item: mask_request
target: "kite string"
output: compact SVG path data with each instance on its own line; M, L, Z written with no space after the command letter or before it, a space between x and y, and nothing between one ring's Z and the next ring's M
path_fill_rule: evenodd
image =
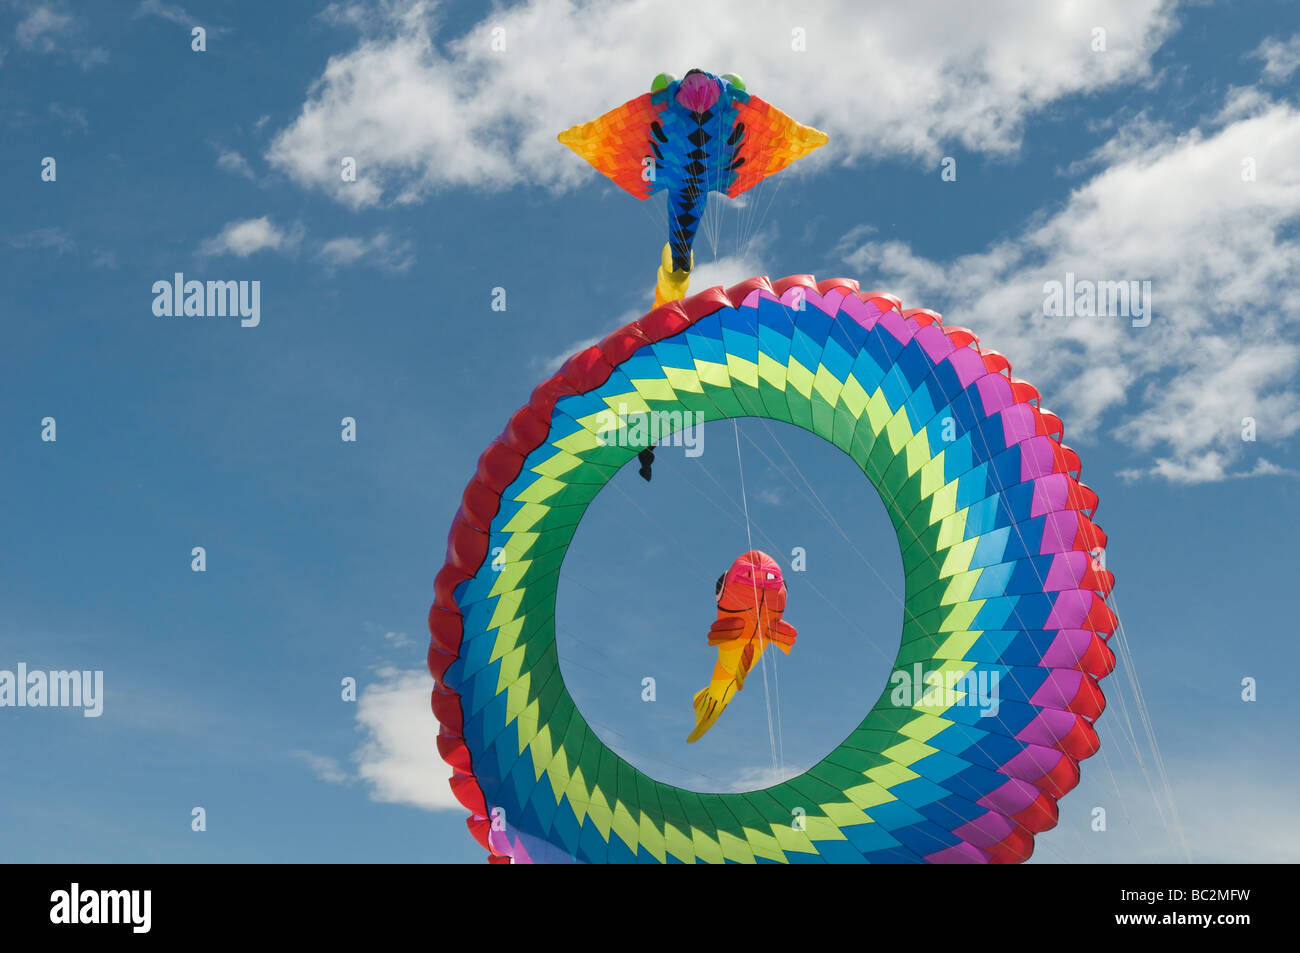
M763 619L761 609L758 614L757 635L759 642L759 662L763 676L765 703L767 714L769 740L773 769L778 772L783 771L783 751L779 752L773 723L772 704L768 681L767 660L765 641L763 635ZM742 501L745 517L748 546L748 553L753 551L752 536L743 471L743 463L741 455L738 421L733 418ZM759 606L756 575L750 571L755 607Z

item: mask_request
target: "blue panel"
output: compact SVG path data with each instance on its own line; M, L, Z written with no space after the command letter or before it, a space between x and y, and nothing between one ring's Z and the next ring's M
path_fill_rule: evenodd
M579 858L590 863L607 863L609 847L594 824L588 819L584 819L579 839Z
M1008 594L1028 594L1034 592L1041 592L1045 578L1051 567L1053 556L1040 556L1036 557L1023 558L1007 565L1015 570L1008 574L1005 590Z
M726 364L726 352L721 337L715 338L697 334L687 333L687 342L695 359L701 361L722 364Z
M861 852L850 843L839 841L815 841L814 846L817 850L823 862L833 864L857 864L861 862ZM791 854L791 859L801 855ZM866 826L877 826L875 825L862 825Z
M877 823L862 824L843 827L842 832L857 851L864 855L874 851L882 851L897 847L899 843L895 837ZM855 858L854 862L858 862L861 858Z
M950 793L947 788L930 780L923 775L894 786L890 790L899 800L912 808L917 809L924 805L941 799ZM952 756L940 752L938 756L947 758ZM914 765L909 767L916 770Z
M1011 536L1010 527L986 532L980 538L972 558L970 568L984 568L1005 562L1003 556ZM995 628L1000 626L991 626Z
M969 626L970 630L1001 629L1016 607L1016 602L1014 598L1004 597L994 597L986 600Z
M607 863L627 864L636 863L638 859L637 855L628 847L618 835L611 830L608 846Z
M917 389L934 368L933 363L920 345L914 341L904 347L898 358L898 366L911 389Z
M911 388L897 367L893 367L886 373L881 382L880 387L892 412L896 412L901 408L911 392Z
M961 839L952 834L946 829L924 819L913 826L895 833L903 846L923 857L961 842Z
M970 596L971 601L982 599L998 597L1007 591L1007 584L1012 577L1015 564L1002 563L983 569Z
M759 349L761 354L766 354L783 367L787 365L790 351L790 338L765 326L759 329Z
M853 365L853 356L838 343L832 340L827 342L821 357L821 361L832 374L841 382L845 381Z
M579 419L604 410L608 410L608 406L598 395L598 390L584 394L566 396L557 401L555 410L572 418L575 422Z
M965 761L945 751L939 751L933 754L928 755L908 766L923 777L935 782L943 782L953 775L965 769L967 765Z
M868 395L874 394L884 376L885 371L872 355L864 351L856 356L851 373Z
M923 819L921 815L911 806L901 801L896 800L872 807L869 812L870 816L879 824L898 837L900 830Z
M765 297L761 297L758 304L757 313L761 328L769 329L788 339L793 331L794 324L792 311L778 301Z
M565 794L561 799L550 829L563 847L571 856L579 857L580 829L576 819L574 807Z
M832 324L828 340L833 341L848 355L854 356L862 349L869 331L841 309Z
M540 781L536 782L525 806L524 813L525 823L532 824L535 818L535 829L544 836L549 832L554 820L558 806L553 794L552 787L544 774Z
M996 659L1016 664L1008 655L1020 634L1015 631L990 631L986 630L976 641L967 653L967 659L988 660ZM1031 661L1023 661L1018 664L1036 664L1037 656Z
M694 370L694 365L690 349L682 336L678 335L671 339L659 342L652 346L657 359L663 366Z
M989 809L981 807L969 798L955 793L949 797L924 806L918 809L924 816L937 824L945 831L950 831L987 813Z
M966 516L964 536L967 540L982 536L996 530L998 526L999 501L997 497L977 497L965 504ZM965 488L970 496L975 496L976 488L981 488L985 481L985 476L982 469L969 480L964 480L959 483L958 496L958 509L963 508L962 491Z
M1019 444L999 454L991 460L988 489L990 495L1000 492L1021 482L1022 463ZM972 443L977 457L981 456L981 445L976 441Z
M651 350L647 348L650 352L648 356L640 356L641 352L623 362L619 367L629 380L650 379L661 379L665 377L661 363Z
M829 337L833 319L807 297L805 297L804 308L794 311L795 325L799 332L815 343L819 352ZM810 288L808 294L812 293Z
M824 346L824 342L811 339L800 329L796 329L791 340L791 356L807 369L814 372L819 364Z
M906 847L901 846L891 850L877 851L863 856L867 864L919 864L924 862L922 858Z

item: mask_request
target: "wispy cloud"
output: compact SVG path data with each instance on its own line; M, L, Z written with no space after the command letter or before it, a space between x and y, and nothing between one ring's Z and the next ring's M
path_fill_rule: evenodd
M224 171L241 176L250 180L255 178L255 173L246 159L238 152L231 150L222 150L219 155L216 163L218 167Z
M361 264L397 272L406 271L414 262L409 243L396 241L386 232L381 230L368 238L345 236L329 240L324 243L317 254L318 258L331 266L346 266Z
M291 751L290 755L306 764L318 779L330 783L345 783L353 779L348 772L336 759L299 749Z
M1276 38L1267 38L1250 56L1264 61L1263 77L1267 82L1278 83L1286 81L1300 66L1300 32L1285 41Z
M5 241L11 248L34 250L51 250L60 255L69 251L74 247L74 243L67 231L58 227L44 227L17 235L7 237Z
M643 311L632 310L623 313L610 321L600 333L587 337L576 339L548 356L540 356L533 359L532 364L539 370L548 375L555 373L571 356L598 343L606 336L642 316Z
M57 103L51 103L49 107L49 113L52 118L65 124L69 129L84 133L88 131L89 126L86 109L78 107L65 107Z
M108 52L102 47L85 44L81 39L84 32L81 19L70 14L62 3L31 3L20 8L24 11L14 31L14 39L20 48L29 52L45 55L57 54L76 63L84 70L108 62Z
M391 646L395 648L403 648L412 646L417 643L404 632L395 632L389 631L384 634L385 641Z
M754 276L764 274L764 266L761 253L766 241L765 236L758 236L749 243L749 247L742 253L717 259L711 262L699 262L701 256L697 253L697 264L691 276L690 293L696 293L717 286L726 289Z
M770 766L744 768L736 772L730 781L726 791L738 793L765 789L800 775L804 769L799 767L789 766L778 768Z
M190 29L197 26L202 26L206 32L214 36L226 34L230 32L228 28L212 26L205 21L194 16L177 4L167 3L162 0L142 0L133 16L138 17L150 16L160 18Z
M25 49L45 53L52 53L57 47L59 38L67 36L72 30L74 22L72 17L55 9L53 5L39 4L29 8L16 27L14 36L19 45Z
M300 230L284 230L273 224L267 216L258 218L236 221L227 224L218 235L204 240L200 248L201 253L207 255L233 255L237 257L245 257L260 251L291 251L296 248L302 238Z

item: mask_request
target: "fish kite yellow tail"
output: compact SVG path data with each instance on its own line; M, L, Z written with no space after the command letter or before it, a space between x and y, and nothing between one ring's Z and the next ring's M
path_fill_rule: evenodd
M690 260L690 268L683 270L674 270L671 246L666 243L661 254L661 264L657 274L654 306L658 307L669 302L683 299L688 288L690 275L693 268L693 251Z
M695 742L707 732L716 722L729 703L736 690L735 680L729 680L725 683L713 682L709 687L702 690L694 696L694 709L697 722L696 727L687 738L687 742Z

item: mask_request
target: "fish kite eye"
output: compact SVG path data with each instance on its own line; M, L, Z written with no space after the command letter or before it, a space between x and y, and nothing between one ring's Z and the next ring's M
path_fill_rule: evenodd
M774 573L768 572L765 577L769 580L774 580L776 577Z

